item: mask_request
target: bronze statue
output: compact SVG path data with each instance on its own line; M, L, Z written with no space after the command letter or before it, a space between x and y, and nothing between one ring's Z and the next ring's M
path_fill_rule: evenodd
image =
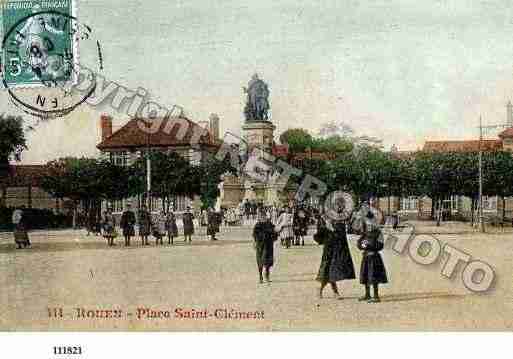
M269 98L269 92L268 85L255 74L252 78L248 84L248 88L244 87L244 91L247 95L247 100L246 105L244 111L245 117L247 122L269 121L268 115L269 107L268 96Z

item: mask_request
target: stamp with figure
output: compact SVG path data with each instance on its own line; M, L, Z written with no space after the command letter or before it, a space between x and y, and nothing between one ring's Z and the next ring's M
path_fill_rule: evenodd
M75 29L73 25L73 2L69 0L51 1L38 0L36 1L8 1L2 6L3 26L3 46L4 80L9 87L20 86L44 86L46 82L64 82L72 80L73 71L74 37Z

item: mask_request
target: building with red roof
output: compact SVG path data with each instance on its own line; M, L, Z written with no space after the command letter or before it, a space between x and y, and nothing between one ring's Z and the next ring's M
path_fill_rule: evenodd
M103 157L108 158L114 163L120 165L129 165L145 154L147 150L167 152L171 151L179 153L183 157L189 160L191 164L198 164L206 158L207 154L215 152L221 144L219 137L219 117L213 113L207 122L203 122L203 126L183 116L151 119L135 118L130 120L117 130L113 131L112 117L105 115L100 116L101 141L97 146ZM175 210L182 211L193 203L184 197L178 197L173 200ZM109 205L117 212L122 211L127 200L117 201ZM155 210L160 209L162 205L161 200L153 197L151 207ZM136 201L139 206L143 198L129 199L130 202Z

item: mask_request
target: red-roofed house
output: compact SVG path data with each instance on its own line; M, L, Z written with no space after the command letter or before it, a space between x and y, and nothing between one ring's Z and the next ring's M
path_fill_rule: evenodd
M486 152L499 151L508 151L513 152L513 105L508 102L507 109L507 123L510 127L498 134L498 139L468 140L426 141L423 147L422 151L429 152L477 152L481 149ZM413 217L428 217L431 213L432 201L428 198L423 198L410 197L406 198L391 198L390 203L391 211L396 211L404 216ZM454 196L442 203L444 210L453 215L459 216L468 217L470 212L470 199L462 196ZM502 201L499 201L497 197L489 197L483 196L483 211L486 215L491 217L496 216L500 217L502 213ZM513 199L509 198L505 200L505 206L506 214L510 219L513 215ZM393 152L399 157L413 157L415 152L405 152L397 151L394 145ZM389 199L379 199L380 206L387 211L388 203Z
M479 151L480 147L484 151L501 151L503 148L503 144L502 140L482 140L480 145L480 140L464 140L460 141L426 141L423 148L423 151L428 152L475 152Z
M170 151L177 152L192 163L199 163L205 159L207 152L213 152L220 146L219 133L219 118L213 114L206 126L202 126L184 117L178 117L147 119L136 118L129 120L126 124L116 131L112 132L112 118L103 114L100 119L101 135L101 141L97 146L104 157L108 157L113 162L120 165L128 165L144 154L147 150ZM181 211L191 204L187 198L181 197L174 199L174 206L177 211ZM111 204L115 212L121 211L126 201L117 201ZM157 210L161 207L160 199L153 198L152 203L152 209ZM142 198L137 198L137 205L141 203Z

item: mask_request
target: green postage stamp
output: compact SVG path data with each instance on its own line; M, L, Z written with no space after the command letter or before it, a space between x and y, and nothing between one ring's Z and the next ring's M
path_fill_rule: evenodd
M2 4L2 40L3 82L5 87L27 86L28 87L45 85L57 82L66 82L72 80L73 73L74 45L75 36L73 10L73 2L69 0L33 0L29 1L8 1Z

